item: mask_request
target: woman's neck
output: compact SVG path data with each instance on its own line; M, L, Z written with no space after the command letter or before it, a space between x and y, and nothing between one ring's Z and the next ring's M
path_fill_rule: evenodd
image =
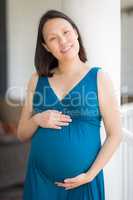
M87 65L78 58L73 59L75 58L71 59L73 60L67 60L63 62L59 62L58 68L56 68L56 73L61 75L62 73L62 75L65 74L69 75L77 72L84 66L82 65Z

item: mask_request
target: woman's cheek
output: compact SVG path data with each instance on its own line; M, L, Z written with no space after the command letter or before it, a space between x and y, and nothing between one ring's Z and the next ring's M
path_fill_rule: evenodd
M52 49L52 53L57 59L60 58L61 54L60 56L60 52L58 48L57 47Z
M56 57L58 51L59 51L57 47L57 44L52 43L54 44L49 44L49 49L51 53L52 54Z

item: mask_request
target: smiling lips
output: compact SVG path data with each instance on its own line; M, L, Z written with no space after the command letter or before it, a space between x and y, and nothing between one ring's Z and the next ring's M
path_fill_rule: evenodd
M72 45L69 46L61 50L61 53L65 53L69 51L72 47Z

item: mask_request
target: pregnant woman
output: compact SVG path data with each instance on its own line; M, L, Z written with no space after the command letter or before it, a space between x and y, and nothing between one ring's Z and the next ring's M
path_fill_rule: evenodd
M100 66L90 66L86 63L87 58L79 30L73 21L62 12L55 10L49 10L41 17L38 31L38 35L35 56L35 62L36 72L33 73L28 85L28 90L18 127L18 137L21 141L25 141L31 138L31 147L29 156L26 176L25 181L23 199L26 200L105 200L104 179L103 169L119 145L121 140L121 125L120 114L117 101L115 97L111 80L106 72ZM100 135L101 120L103 120L105 127L107 136L102 146L101 144Z

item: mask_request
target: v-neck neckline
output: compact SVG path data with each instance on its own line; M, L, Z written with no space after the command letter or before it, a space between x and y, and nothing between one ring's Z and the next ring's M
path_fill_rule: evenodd
M66 97L71 94L74 89L76 89L76 88L80 83L81 85L81 83L87 76L92 70L93 69L96 67L91 67L87 72L85 75L84 74L80 80L79 80L74 84L73 85L67 92L65 96L61 98L60 98L55 90L54 88L53 90L53 87L49 81L49 80L48 76L46 77L48 85L52 92L55 96L58 102L61 102L59 103L63 102Z

